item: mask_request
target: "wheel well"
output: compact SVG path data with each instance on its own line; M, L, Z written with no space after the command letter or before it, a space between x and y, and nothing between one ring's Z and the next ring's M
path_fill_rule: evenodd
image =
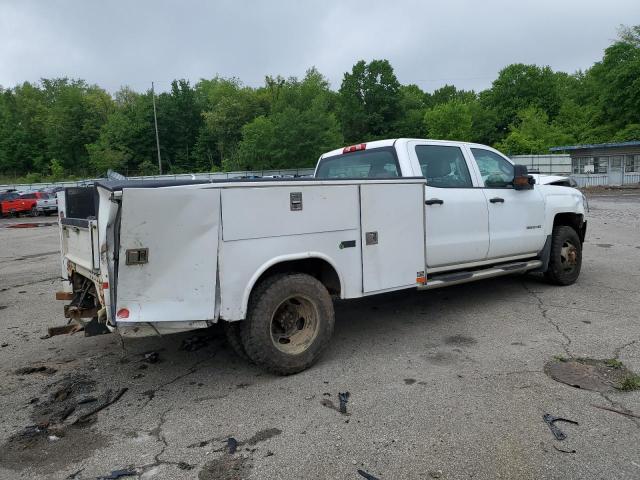
M583 215L574 213L566 212L568 213L560 213L555 215L553 226L569 226L573 228L578 234L582 243L584 240Z
M263 272L254 285L253 289L266 278L276 274L287 273L304 273L312 276L319 280L327 289L330 294L340 296L341 292L341 287L339 275L331 264L325 260L318 258L307 258L303 259L293 260L286 261L273 265Z

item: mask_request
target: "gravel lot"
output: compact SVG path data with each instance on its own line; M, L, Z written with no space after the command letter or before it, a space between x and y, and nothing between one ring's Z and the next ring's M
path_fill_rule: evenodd
M79 334L42 339L48 326L63 324L62 303L53 299L59 287L58 229L54 226L20 229L4 227L24 219L0 221L0 478L66 478L93 479L119 469L135 469L139 478L359 479L359 469L380 479L419 478L529 479L640 478L640 418L595 407L600 406L640 415L640 391L597 393L559 383L546 376L543 366L555 357L617 358L633 371L640 373L640 193L611 192L592 197L582 275L576 285L562 288L549 286L534 276L509 277L423 293L410 291L336 304L337 320L334 341L321 361L309 371L286 378L271 376L235 357L216 330L202 333L204 346L194 351L180 348L191 334L121 341L115 334L86 338ZM61 405L77 405L76 412L59 412L67 423L124 388L128 389L118 401L64 431L35 432L33 426ZM557 423L568 438L558 442L541 418L547 413L572 419L579 424ZM347 416L337 412L338 392L350 391ZM159 352L158 363L144 362L144 352ZM42 372L16 374L22 367L46 367ZM240 442L234 454L227 445L229 436ZM50 222L48 217L23 221Z

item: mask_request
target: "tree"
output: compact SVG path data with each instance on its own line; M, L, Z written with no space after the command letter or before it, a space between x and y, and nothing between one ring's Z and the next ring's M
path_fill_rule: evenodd
M424 120L426 129L430 138L466 141L472 141L472 132L473 122L470 106L460 100L452 100L445 103L441 103L430 109L425 113Z
M541 154L548 153L550 147L554 146L565 145L573 142L574 140L571 136L561 131L556 125L549 123L548 115L541 109L534 107L529 107L518 112L516 123L510 126L510 131L506 138L497 144L496 148L510 155L517 154Z
M560 91L558 87L558 82L554 73L548 66L540 67L535 65L513 64L506 67L500 71L497 79L492 84L492 88L481 93L480 98L484 106L493 110L496 114L498 122L498 129L504 129L515 121L519 111L529 107L534 107L546 113L550 118L554 118L558 113L561 103Z
M386 137L401 114L400 99L400 85L389 62L385 60L373 60L368 64L362 59L353 66L351 73L345 73L339 92L339 115L345 140L349 142L363 141L367 139Z

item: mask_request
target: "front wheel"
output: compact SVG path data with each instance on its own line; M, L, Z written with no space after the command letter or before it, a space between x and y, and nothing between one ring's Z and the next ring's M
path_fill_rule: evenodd
M34 206L31 210L31 215L32 217L36 217L40 215L40 211L35 207Z
M572 228L568 226L557 226L553 228L552 241L549 264L545 276L549 282L558 285L569 285L574 283L577 279L581 271L582 253L582 244L576 231Z
M312 276L296 273L270 277L263 281L252 293L247 316L241 324L241 337L245 352L255 363L276 374L287 375L299 372L308 368L316 362L328 344L332 335L334 326L334 311L331 297L323 284Z

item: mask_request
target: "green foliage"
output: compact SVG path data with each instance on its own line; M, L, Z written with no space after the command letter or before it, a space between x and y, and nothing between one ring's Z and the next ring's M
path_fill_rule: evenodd
M359 61L344 76L338 91L331 90L328 80L315 68L308 69L303 79L268 76L259 88L246 87L237 78L202 79L192 86L186 79L174 80L156 99L163 172L178 172L311 167L322 152L344 145L382 138L423 137L472 141L496 146L510 154L547 153L549 147L561 144L640 140L640 26L621 27L618 39L605 50L601 60L585 71L570 74L535 65L515 64L504 67L490 88L478 93L446 85L430 93L422 91L417 85L400 85L388 60ZM151 91L138 93L125 86L113 95L80 79L52 78L0 90L0 177L33 181L104 175L109 168L127 175L154 174L158 171Z
M510 132L503 140L497 143L496 147L508 154L539 154L548 153L548 149L552 146L557 145L564 145L572 142L574 138L565 133L554 124L549 122L548 115L542 110L536 107L531 106L518 112L516 122L510 126Z
M339 92L340 98L339 115L345 140L349 142L363 141L368 139L381 138L387 136L401 115L400 98L400 84L397 79L390 64L387 60L374 60L367 64L363 59L354 65L350 73L345 73Z
M630 373L621 380L620 384L619 389L623 391L631 391L640 390L640 376L636 374Z

